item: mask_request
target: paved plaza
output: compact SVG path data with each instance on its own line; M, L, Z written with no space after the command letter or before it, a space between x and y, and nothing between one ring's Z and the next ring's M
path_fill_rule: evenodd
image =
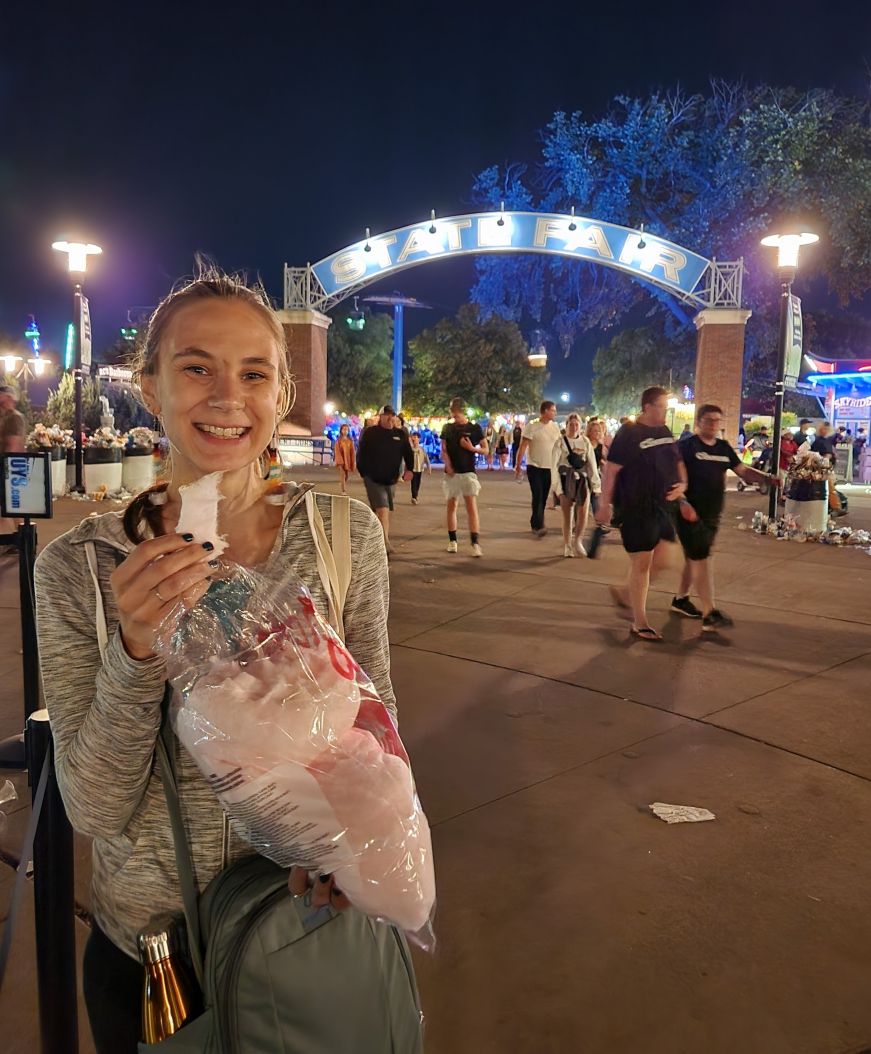
M753 492L729 494L716 564L719 603L737 622L730 632L703 638L698 624L667 613L677 572L665 573L651 594L651 623L664 631L664 644L633 642L611 603L607 587L625 574L625 557L614 533L596 561L563 559L559 512L548 512L549 536L535 540L528 529L528 491L507 474L483 473L481 560L471 559L461 512L460 554L446 555L440 476L425 477L418 507L400 487L392 534L390 637L400 724L433 831L438 885L437 952L416 957L427 1024L427 1054L841 1054L871 1050L871 913L867 911L871 866L871 556L862 551L776 541L738 530L766 500ZM16 937L9 982L0 1005L5 1054L37 1050L32 906ZM21 730L17 567L8 557L0 563L0 600L8 645L0 659L0 737ZM30 799L23 779L1 843L0 907L4 916ZM701 806L716 814L714 822L667 826L648 811L654 801ZM55 520L38 528L43 543L96 508L64 499ZM871 528L871 493L852 488L850 524ZM77 901L87 915L88 845L77 841ZM333 473L318 469L305 474L327 489L337 490ZM80 1050L92 1051L83 1007ZM80 952L88 931L78 922Z

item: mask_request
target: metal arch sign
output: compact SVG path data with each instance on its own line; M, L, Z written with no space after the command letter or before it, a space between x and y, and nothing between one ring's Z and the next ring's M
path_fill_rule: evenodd
M481 253L532 252L586 260L612 267L684 297L691 297L712 261L652 234L593 219L556 214L505 211L446 217L411 225L350 245L310 267L328 299L340 299L345 292L400 270L434 260Z

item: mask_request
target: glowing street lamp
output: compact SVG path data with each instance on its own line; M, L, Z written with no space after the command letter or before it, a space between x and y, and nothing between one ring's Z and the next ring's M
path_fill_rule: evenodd
M52 250L68 253L68 270L72 273L85 273L87 268L87 256L102 254L102 248L94 244L64 241L57 241L52 244Z
M819 239L816 234L804 232L767 236L760 241L763 246L777 248L781 287L778 357L775 381L775 406L772 441L772 467L775 473L779 470L786 364L788 352L789 333L788 319L792 293L792 284L796 273L801 246L816 243ZM772 487L769 494L769 517L772 521L776 518L777 504L777 489Z
M22 360L20 356L10 353L3 355L4 371L7 377L12 376L15 372L17 363Z
M90 368L90 318L87 300L83 296L82 289L88 256L102 254L102 248L96 244L68 241L57 241L52 244L52 250L68 254L68 269L73 281L74 291L74 308L72 332L74 344L72 362L74 378L75 406L75 483L72 489L83 494L82 391L82 372L84 364Z

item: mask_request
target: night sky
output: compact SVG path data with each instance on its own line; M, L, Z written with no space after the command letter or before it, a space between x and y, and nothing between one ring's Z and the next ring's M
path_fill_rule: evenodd
M273 296L281 298L282 263L312 263L362 236L364 225L383 231L426 217L431 207L444 215L468 210L472 176L489 164L537 157L537 132L558 109L597 115L616 93L641 94L679 82L688 91L705 90L710 76L826 88L861 97L868 95L871 46L870 5L859 3L603 4L600 12L588 5L541 0L527 4L281 4L161 3L40 3L38 18L23 3L5 5L0 40L0 332L19 334L30 312L38 317L45 347L60 345L68 313L69 288L63 258L49 247L60 236L96 241L105 249L87 277L97 348L111 342L130 307L152 304L192 267L193 252L204 249L226 268L260 273ZM367 289L418 296L451 313L466 299L474 268L469 260L429 264ZM552 357L552 388L587 395L590 356L582 351L563 363ZM407 319L410 334L434 320L435 312L417 312Z

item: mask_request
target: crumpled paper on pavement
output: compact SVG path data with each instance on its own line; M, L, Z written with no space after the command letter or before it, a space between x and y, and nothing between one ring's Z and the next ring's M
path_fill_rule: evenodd
M686 805L678 805L656 802L649 806L650 810L659 818L669 824L685 822L702 822L716 819L715 814L704 808Z

